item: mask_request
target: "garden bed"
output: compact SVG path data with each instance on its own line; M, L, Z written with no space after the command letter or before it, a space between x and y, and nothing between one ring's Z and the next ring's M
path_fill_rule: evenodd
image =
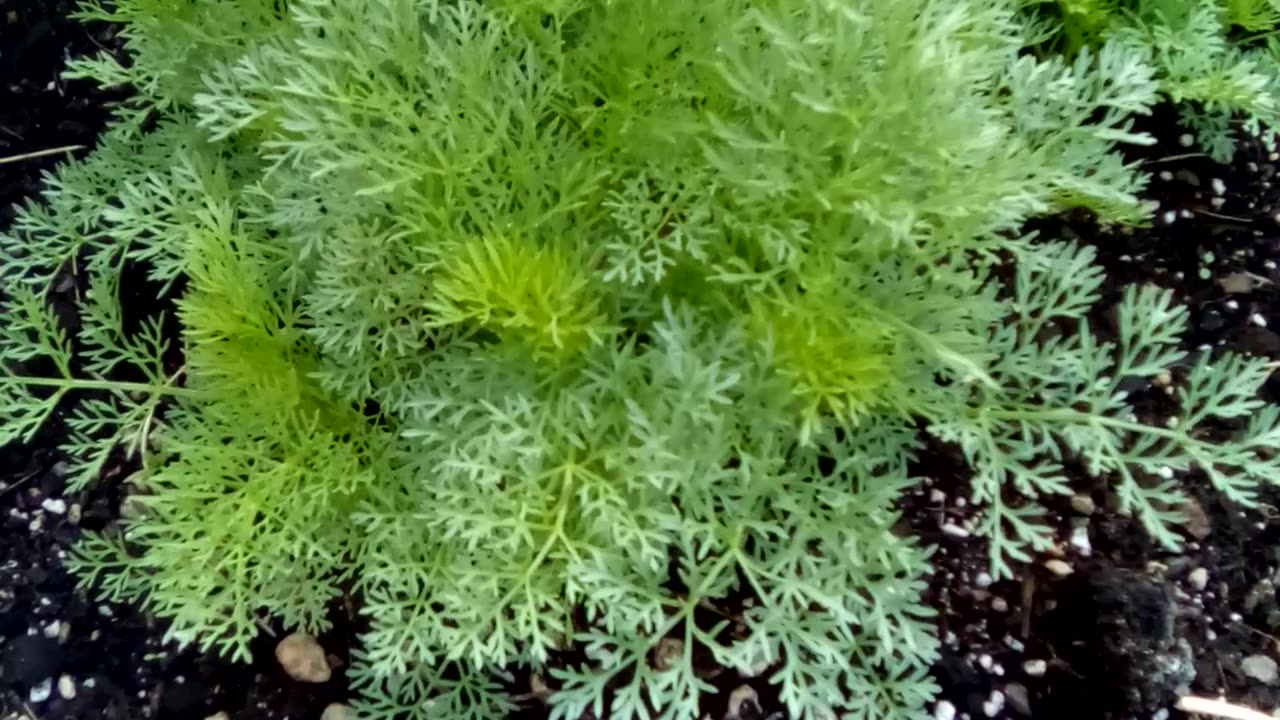
M1073 718L1180 717L1172 705L1181 693L1224 697L1267 713L1280 706L1280 682L1275 669L1280 611L1274 588L1280 563L1280 522L1272 521L1280 493L1264 489L1262 511L1244 511L1225 502L1194 474L1177 479L1200 503L1185 531L1188 543L1178 554L1155 547L1133 521L1113 512L1106 488L1080 472L1072 481L1073 495L1053 503L1059 551L1022 566L1016 579L992 583L986 574L983 542L957 530L969 513L965 469L949 449L938 446L917 461L922 484L905 502L905 518L914 532L938 547L929 594L945 649L933 675L942 689L934 716ZM132 468L115 462L97 485L83 493L66 493L55 422L32 446L7 448L0 457L0 717L58 720L227 717L233 720L318 720L325 707L345 697L345 665L357 633L356 598L335 607L336 629L319 639L337 670L326 684L292 681L280 668L272 651L284 628L264 628L251 664L233 664L164 643L164 624L130 607L99 602L76 588L62 563L82 529L101 529L121 512L123 481ZM1155 179L1147 195L1160 204L1154 228L1123 234L1105 234L1085 218L1063 217L1041 222L1043 234L1093 245L1106 269L1111 297L1133 283L1151 283L1174 290L1192 313L1194 329L1185 343L1280 359L1280 336L1269 327L1280 319L1280 183L1276 150L1257 143L1244 143L1231 166L1214 165L1190 148L1166 112L1150 124L1160 142L1142 152ZM68 1L35 5L17 0L0 0L0 159L67 146L91 146L119 95L57 78L63 59L113 44L111 30L67 21ZM723 717L733 705L742 719L782 716L765 678L720 676L725 696L707 705L708 712ZM53 156L0 164L0 228L12 218L11 205L37 194L40 174L59 160ZM1133 390L1145 420L1166 421L1165 393L1179 381L1176 371L1166 381ZM759 704L732 702L728 692L750 687ZM536 691L524 701L529 717L542 714ZM524 675L512 685L534 691L539 683ZM1271 402L1280 401L1274 380L1265 389Z

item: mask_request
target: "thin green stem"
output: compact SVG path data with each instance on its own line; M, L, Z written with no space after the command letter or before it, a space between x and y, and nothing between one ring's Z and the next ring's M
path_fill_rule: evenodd
M116 392L138 392L152 394L162 394L177 397L201 397L204 393L195 389L169 385L99 380L90 380L9 375L0 378L0 384L16 384L41 387L49 387L65 390L100 390Z
M1153 425L1139 423L1102 415L1097 415L1070 409L1046 409L1030 407L1017 408L986 410L982 411L985 415L999 419L1022 420L1036 419L1099 425L1132 432L1148 433L1171 439L1185 439L1185 433Z

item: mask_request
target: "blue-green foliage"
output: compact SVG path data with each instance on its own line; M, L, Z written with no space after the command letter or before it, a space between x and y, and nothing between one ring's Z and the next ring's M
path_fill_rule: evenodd
M543 669L554 651L576 643L588 661L549 669L555 718L577 718L586 707L613 718L694 718L708 683L694 671L694 650L741 671L765 669L796 718L915 718L934 690L926 671L937 652L930 611L921 600L930 552L899 530L896 506L926 431L963 449L997 573L1050 541L1037 519L1036 496L1066 491L1060 465L1069 458L1114 481L1118 496L1162 540L1172 543L1177 497L1161 473L1197 466L1237 500L1280 471L1254 452L1277 433L1275 413L1254 411L1264 366L1238 358L1191 370L1179 428L1149 428L1131 417L1118 384L1181 363L1175 340L1186 316L1149 288L1125 296L1118 339L1099 341L1079 321L1097 299L1098 276L1085 249L1015 238L1028 217L1083 206L1110 222L1143 222L1142 177L1120 159L1115 144L1150 142L1128 125L1157 99L1156 69L1129 43L1102 41L1065 60L1027 57L1028 28L1013 0L373 0L193 1L119 0L86 13L122 23L133 62L77 61L74 72L139 91L89 159L64 166L0 241L7 323L0 333L3 439L28 438L57 406L67 410L80 486L118 446L143 458L138 516L83 544L74 562L87 582L169 617L172 637L242 658L264 615L316 632L326 627L328 602L353 585L370 624L351 674L366 717L498 718L513 706L492 671L518 663ZM127 331L119 307L121 267L145 265L181 334L170 350L160 317ZM44 297L72 269L91 281L74 331L45 308ZM1193 430L1208 419L1248 416L1251 424L1236 442L1208 446ZM730 596L751 601L719 623L694 622ZM994 271L1011 262L1018 277L1002 285ZM43 357L53 375L32 375L29 362Z

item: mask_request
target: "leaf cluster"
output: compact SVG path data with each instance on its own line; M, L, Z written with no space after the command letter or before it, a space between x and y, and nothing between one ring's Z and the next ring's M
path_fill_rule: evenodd
M1273 34L1280 21L1280 5L1273 0L1024 0L1041 32L1036 45L1070 55L1113 41L1139 54L1156 71L1161 97L1177 105L1184 125L1195 133L1201 146L1215 161L1226 162L1233 156L1237 131L1272 136L1280 126L1280 48Z
M1178 493L1164 475L1199 467L1229 497L1248 503L1256 483L1280 478L1263 450L1280 430L1254 396L1267 368L1251 359L1196 360L1186 367L1179 427L1151 427L1132 417L1120 386L1190 362L1176 347L1184 316L1164 293L1140 288L1124 296L1115 333L1095 333L1085 322L1101 282L1088 250L1018 237L1029 217L1083 206L1111 223L1142 223L1144 178L1121 159L1117 144L1151 142L1130 124L1159 97L1158 73L1136 44L1109 39L1067 58L1027 56L1028 28L1014 0L626 0L294 0L290 3L120 0L87 6L86 16L121 22L132 64L105 57L77 62L75 73L136 88L137 98L89 159L63 166L0 240L6 326L0 333L0 427L5 441L27 439L57 410L68 415L81 486L118 450L140 456L139 513L83 543L74 562L88 585L146 604L171 621L171 637L242 657L264 617L320 632L333 599L354 591L369 622L352 675L363 717L500 717L513 707L496 672L516 664L550 671L554 717L695 718L707 685L694 656L768 677L795 718L915 718L934 690L927 670L937 651L923 591L930 551L898 529L898 499L918 482L907 469L930 433L966 455L997 573L1048 542L1035 498L1064 491L1067 462L1104 476L1156 537L1171 543ZM156 312L140 320L121 308L127 293L146 293ZM55 311L82 278L88 285L70 321ZM1210 442L1204 428L1245 419L1235 436ZM582 663L553 661L575 647ZM147 284L122 287L141 268Z

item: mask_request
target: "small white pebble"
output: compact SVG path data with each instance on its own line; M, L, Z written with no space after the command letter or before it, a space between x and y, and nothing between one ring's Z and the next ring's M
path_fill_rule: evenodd
M966 529L952 523L946 523L941 526L941 531L946 535L957 538L966 538L970 537L970 532Z
M983 713L988 717L996 717L1004 707L1005 699L1004 694L998 690L993 690L990 695L987 701L982 704Z
M1180 419L1176 416L1171 416L1166 419L1165 423L1166 427L1171 429L1175 428L1179 425Z
M1008 611L1008 602L1002 597L997 596L991 599L991 607L993 611L1000 613L1004 613Z
M986 572L979 572L974 578L973 584L980 589L985 589L991 586L993 582L992 576Z
M1000 664L998 663L993 666L992 670L992 674L997 677L1003 677L1005 673L1005 668Z
M935 720L955 720L957 712L955 706L946 700L943 700L938 702L934 709L933 716Z
M985 671L989 671L993 664L993 660L991 656L987 654L982 654L977 659L977 664Z
M1185 133L1180 135L1177 142L1184 148L1189 148L1193 146L1195 142L1195 139L1193 135L1189 133Z
M1275 270L1277 266L1276 261L1268 259L1264 261L1263 266L1268 270Z
M967 504L967 500L963 497L956 497L954 503L955 507L960 508L964 508Z
M1211 181L1211 186L1215 195L1224 195L1226 190L1226 185L1220 178L1213 178Z
M1166 708L1161 708L1152 714L1152 720L1168 720L1169 716L1169 710Z
M1023 669L1026 674L1031 677L1040 677L1044 676L1047 670L1047 662L1042 659L1035 659L1024 662Z
M76 685L74 679L68 675L64 674L59 677L57 686L59 695L66 700L72 700L76 695Z
M945 503L947 497L945 492L939 489L935 488L930 491L930 501L935 504Z
M1225 198L1221 197L1215 197L1210 199L1210 205L1216 210L1220 210L1224 206L1225 202Z
M1168 466L1162 466L1157 470L1157 474L1164 479L1172 479L1174 476L1174 471Z
M113 617L113 613L110 607L105 604L100 604L97 609L99 614L103 617L109 618Z
M1189 219L1193 217L1193 214L1191 210L1184 208L1179 211L1179 215L1185 219Z
M1280 152L1270 152L1268 155L1268 160L1272 162L1280 161Z
M1238 310L1239 306L1238 302L1233 299L1225 302L1224 304L1227 309L1233 311Z
M96 680L93 678L88 678L84 680L83 685L85 688L90 689L96 687Z
M31 703L42 703L49 699L52 693L52 678L47 678L30 688L28 698Z
M58 620L54 620L43 627L42 632L43 636L51 639L56 638L61 634L62 626L61 622Z
M1236 612L1231 612L1228 617L1230 621L1236 623L1240 622L1244 619L1241 614Z
M1260 327L1267 327L1267 320L1264 316L1259 313L1252 313L1249 318L1249 322Z
M1083 526L1074 529L1071 535L1069 543L1074 548L1084 557L1089 557L1092 553L1092 549L1087 527Z
M1189 586L1198 591L1204 590L1208 583L1209 575L1207 569L1202 567L1197 567L1189 573L1187 578Z
M1171 225L1176 222L1178 216L1177 212L1173 210L1169 210L1162 214L1162 221L1167 225ZM1276 222L1280 223L1280 218L1278 218Z
M47 511L54 514L61 515L67 511L67 506L65 501L61 499L50 498L42 501L41 506Z
M1005 645L1015 652L1022 653L1025 649L1025 644L1013 637L1007 635L1004 639Z
M1165 182L1172 181L1174 176L1172 172L1167 170L1163 170L1158 173L1159 179Z

